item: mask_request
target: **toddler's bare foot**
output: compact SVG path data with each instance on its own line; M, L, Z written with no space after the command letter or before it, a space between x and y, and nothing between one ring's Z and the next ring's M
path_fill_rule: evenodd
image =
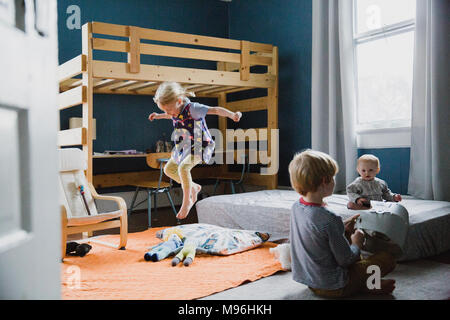
M380 284L380 289L365 289L365 291L371 294L377 294L381 295L386 294L390 294L394 291L395 287L395 280L393 279L381 279Z
M197 200L197 197L199 193L201 190L201 185L194 183L193 184L191 191L191 199L194 205Z

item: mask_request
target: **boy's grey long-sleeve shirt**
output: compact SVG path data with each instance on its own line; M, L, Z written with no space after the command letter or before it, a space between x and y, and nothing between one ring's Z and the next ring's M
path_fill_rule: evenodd
M358 176L352 183L348 185L346 190L350 202L355 202L359 198L367 198L368 200L381 201L385 200L392 202L394 201L394 195L388 187L386 182L383 180L375 177L372 181L368 181L365 180Z
M314 205L309 205L296 201L292 208L290 227L290 236L292 268L293 280L304 284L313 288L331 290L342 288L348 283L348 267L352 264L360 259L360 249L354 245L350 245L344 234L345 230L342 218L330 211L325 207Z

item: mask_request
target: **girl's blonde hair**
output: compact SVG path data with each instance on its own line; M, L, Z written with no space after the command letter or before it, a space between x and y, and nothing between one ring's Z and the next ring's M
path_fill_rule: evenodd
M178 83L176 82L163 82L158 88L153 99L156 104L166 105L175 101L181 97L183 98L187 96L195 97L195 94L193 92L189 92Z
M323 182L329 183L337 173L339 169L335 160L325 153L308 149L300 153L295 154L289 165L289 170L291 185L296 191L302 195L305 195L309 192L315 192Z

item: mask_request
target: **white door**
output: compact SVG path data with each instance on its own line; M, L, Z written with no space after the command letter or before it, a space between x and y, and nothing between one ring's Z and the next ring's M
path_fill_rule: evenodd
M58 116L56 104L58 86L56 81L57 53L57 9L55 0L0 0L0 192L0 299L60 299L60 217L58 205L56 142Z

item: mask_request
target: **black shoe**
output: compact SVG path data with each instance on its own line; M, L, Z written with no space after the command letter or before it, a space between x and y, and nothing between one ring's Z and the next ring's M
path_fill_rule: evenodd
M76 242L68 242L66 245L66 254L69 254L76 251L76 248L80 245Z
M91 250L92 246L88 245L90 244L82 243L84 244L80 244L76 249L76 255L83 257Z

